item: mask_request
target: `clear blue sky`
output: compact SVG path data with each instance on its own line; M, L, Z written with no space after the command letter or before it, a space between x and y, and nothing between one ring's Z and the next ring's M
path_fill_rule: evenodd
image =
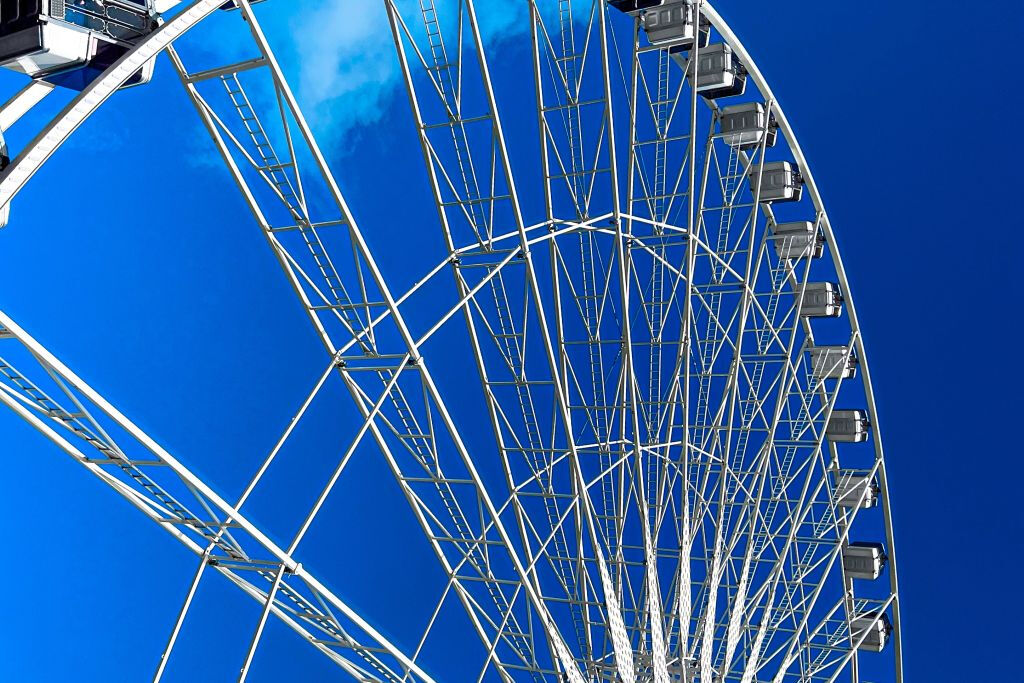
M1017 578L1023 558L1018 487L1024 474L1017 444L1019 366L1012 340L1021 338L1017 301L1021 254L1019 114L1023 109L1014 53L1024 19L1019 3L1003 3L983 18L961 3L774 3L722 0L717 6L749 49L788 112L829 207L857 301L884 428L900 566L907 681L1016 681L1017 618L1024 606ZM11 227L1 232L0 306L218 489L234 497L323 367L323 352L225 172L210 160L206 137L166 62L151 86L118 95L78 132L16 200ZM136 681L150 677L196 561L191 555L12 416L0 412L6 467L0 478L0 520L6 551L0 577L9 588L0 629L0 681ZM379 1L359 0L355 13L342 21L339 1L275 2L265 4L266 22L385 272L403 282L437 259L441 246L403 91L399 91ZM233 681L255 618L254 608L234 591L204 587L167 681ZM500 105L525 112L534 94L519 91L529 48L518 3L479 1L478 7L498 45L492 61ZM396 609L412 596L400 553L379 560L340 549L336 587L368 611ZM270 624L251 680L328 680L337 670L278 624ZM331 513L359 520L351 533L367 542L410 533L406 515L380 515L362 524L369 501L392 494L372 484L340 495ZM536 146L535 118L506 116L509 137ZM302 444L310 450L342 447L311 433ZM272 528L273 506L256 501L255 509ZM377 587L390 592L372 605L359 603ZM366 480L390 478L366 463ZM234 627L213 624L237 614L246 616ZM0 85L8 93L17 80L4 77ZM325 406L317 420L336 419Z

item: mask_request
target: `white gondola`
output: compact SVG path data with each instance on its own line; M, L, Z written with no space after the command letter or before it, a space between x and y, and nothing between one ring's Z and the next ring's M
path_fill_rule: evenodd
M881 574L888 561L883 545L879 543L861 542L853 542L843 549L842 557L844 572L848 578L871 580L877 579Z
M151 0L0 0L0 66L65 87L81 90L158 26ZM148 82L152 76L154 62L150 62L130 78L126 86Z
M748 172L751 193L762 203L799 201L802 197L803 181L796 164L786 161L757 164L751 167Z
M866 612L854 618L851 622L851 636L854 643L860 642L858 649L873 652L882 652L889 640L893 627L886 614L882 612Z
M720 112L720 131L725 144L732 146L736 146L742 149L756 147L764 140L766 147L773 147L777 140L778 127L773 117L769 116L764 105L759 102L752 102L724 107Z
M870 429L870 421L865 410L833 410L826 428L826 436L830 441L837 442L859 443L867 440Z
M839 317L842 313L842 306L843 298L838 284L829 282L822 282L818 283L807 283L805 287L801 307L801 316L808 317Z
M824 237L811 221L798 221L772 225L772 230L777 257L781 259L820 258L824 251Z
M835 499L838 506L850 509L869 509L878 505L880 496L880 488L877 481L869 475L846 472L839 475L835 493Z
M812 377L816 379L848 379L856 376L856 370L858 362L856 357L847 346L819 346L809 349L811 372Z
M677 50L691 49L696 37L699 48L706 48L709 42L710 24L702 15L698 32L694 19L695 9L689 2L666 2L657 8L650 9L643 13L642 25L650 43L660 47L672 47Z
M716 43L698 51L697 62L696 91L706 99L714 99L742 94L745 90L746 72L735 56L730 46L723 43ZM688 53L676 51L672 55L673 59L683 68L688 70L688 76L692 82L693 71Z

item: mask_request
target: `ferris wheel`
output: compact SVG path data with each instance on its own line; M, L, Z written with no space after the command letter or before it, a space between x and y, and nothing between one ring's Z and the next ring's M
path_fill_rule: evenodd
M10 230L19 230L17 194L81 124L124 87L169 87L152 79L154 60L165 54L324 349L323 371L239 496L228 497L188 468L195 458L168 452L8 316L0 312L0 401L198 557L179 614L149 672L129 672L132 679L164 677L201 583L219 575L260 605L237 680L248 677L268 621L279 620L337 666L340 680L459 681L444 665L454 657L478 680L590 683L902 681L898 589L885 461L863 341L832 223L788 119L747 50L711 4L697 0L524 0L529 47L516 93L496 88L489 69L496 53L479 28L487 4L463 0L382 0L410 107L409 120L433 199L417 229L433 229L446 255L423 266L413 285L399 291L375 259L358 221L375 207L349 206L342 191L353 168L330 168L259 22L260 6L252 0L1 0L0 63L31 78L0 110L0 130L38 123L34 107L58 89L78 92L22 149L4 152L0 198ZM370 446L382 458L436 567L420 576L432 608L409 632L409 614L362 614L326 565L303 563L311 528L344 528L326 505L358 452ZM287 538L270 533L247 514L248 500L273 477L278 457L328 383L339 383L356 423L311 497L292 500L301 521ZM245 35L250 54L232 62L187 49L212 27ZM533 101L534 118L508 126L501 113L508 98ZM449 399L444 389L452 375L474 384L479 406ZM473 351L458 364L437 350L453 334ZM511 150L539 148L539 165L524 168ZM466 435L487 431L486 448Z

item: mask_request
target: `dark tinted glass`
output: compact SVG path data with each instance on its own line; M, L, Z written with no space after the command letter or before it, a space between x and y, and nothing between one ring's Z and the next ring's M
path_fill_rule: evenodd
M36 24L42 8L42 0L0 0L0 36Z

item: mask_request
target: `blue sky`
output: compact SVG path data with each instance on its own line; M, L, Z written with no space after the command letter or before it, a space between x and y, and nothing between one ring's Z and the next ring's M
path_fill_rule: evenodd
M717 5L753 55L789 114L830 211L857 301L885 437L900 565L907 679L928 681L1013 680L1016 619L1024 604L1015 577L1024 555L1015 542L1024 529L1015 491L1024 474L1015 444L1016 384L1021 381L1013 340L1022 337L1015 302L1023 246L1017 205L1020 147L1012 120L1022 103L1011 52L1024 17L1016 4L1006 3L985 23L954 2L874 4L796 2L775 4L767 17L760 1L724 0ZM204 133L169 68L162 63L152 86L121 94L85 125L16 199L12 226L1 232L0 306L218 489L234 496L322 370L323 353L225 171L212 162ZM195 563L179 546L10 415L0 414L8 466L0 481L0 509L8 551L0 575L11 589L0 631L0 681L134 681L150 676ZM385 273L401 282L437 261L441 247L381 2L314 0L300 4L275 0L263 6L268 30ZM350 532L370 552L339 564L337 582L360 608L386 610L421 601L404 575L403 554L378 539L411 533L407 515L363 515L392 491L372 485L337 496L330 513L360 520ZM235 592L204 586L167 681L228 681L241 660L251 624L217 628L214 618L254 612ZM479 12L495 51L491 64L510 137L536 147L531 91L520 93L528 50L522 1L480 0ZM273 622L250 680L327 680L336 670ZM300 437L309 450L343 447L311 432ZM387 478L367 457L363 482ZM387 586L386 597L364 605L359 598ZM322 425L335 418L325 405L316 416ZM272 527L271 507L253 506ZM18 129L11 136L16 147L30 131ZM8 93L18 80L4 77L0 85Z

